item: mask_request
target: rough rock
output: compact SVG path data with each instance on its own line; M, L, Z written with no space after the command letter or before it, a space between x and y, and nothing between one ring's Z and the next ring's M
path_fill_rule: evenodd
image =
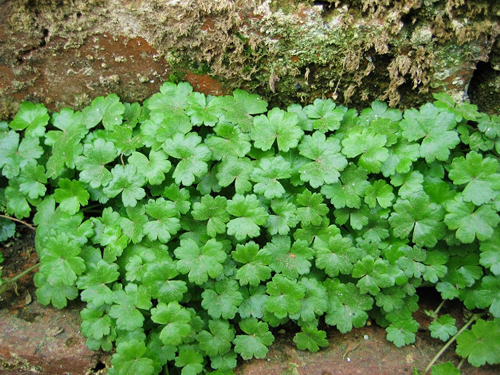
M85 345L85 339L79 332L81 321L79 313L82 307L75 304L71 307L61 310L42 306L34 302L14 311L6 308L0 310L0 374L45 374L56 375L63 374L82 375L99 373L100 369L105 369L110 355L99 352L92 352Z
M226 0L211 2L200 0L162 0L140 1L102 0L2 0L0 4L0 119L9 117L16 111L21 100L44 102L53 110L66 106L81 108L97 96L116 92L128 101L139 101L157 91L161 81L187 79L209 94L227 93L236 88L244 88L259 93L274 104L281 105L299 101L307 103L318 97L332 97L338 102L362 107L376 98L389 101L390 105L414 106L430 99L432 92L445 90L461 101L470 97L481 99L481 94L468 93L470 87L489 90L483 110L500 108L500 87L498 83L500 52L500 3L486 0L467 2L460 0L366 0L342 1L254 0L250 1ZM474 74L479 62L494 73L487 76ZM485 86L474 78L488 80Z

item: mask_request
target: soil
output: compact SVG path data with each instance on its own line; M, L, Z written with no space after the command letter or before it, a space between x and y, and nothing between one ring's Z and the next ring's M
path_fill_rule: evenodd
M442 342L431 338L428 329L431 319L425 314L425 310L435 310L440 301L440 295L432 289L423 289L419 292L420 308L414 315L420 325L415 344L397 348L385 339L385 330L374 324L343 334L334 329L328 329L329 347L316 353L311 353L298 350L293 342L296 326L285 327L275 332L276 339L265 360L241 361L235 371L236 375L271 374L307 375L362 374L369 375L382 374L393 375L414 374L417 368L423 375L423 370L441 348ZM33 273L29 273L3 294L0 304L0 375L62 374L105 374L110 362L110 353L93 352L86 348L85 339L79 331L80 321L79 311L85 306L80 302L72 301L63 311L37 304L33 279ZM0 244L0 249L4 258L2 273L4 278L11 278L36 264L38 260L34 247L34 233L31 229L22 227L15 238ZM475 368L465 361L461 367L461 375L494 375L500 373L500 365ZM465 323L463 306L459 303L450 302L440 311L451 315L461 324ZM436 364L450 361L457 367L461 358L456 355L452 344Z

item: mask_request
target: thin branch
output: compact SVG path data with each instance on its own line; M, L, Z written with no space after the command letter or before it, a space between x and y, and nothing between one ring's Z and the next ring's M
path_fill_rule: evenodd
M26 226L31 229L31 230L36 231L36 228L30 224L24 221L6 215L0 214L0 217L4 218L17 222Z
M40 266L40 263L37 263L22 272L11 278L6 278L2 279L2 284L0 287L0 295L8 289L9 284L15 283L16 281L22 277Z

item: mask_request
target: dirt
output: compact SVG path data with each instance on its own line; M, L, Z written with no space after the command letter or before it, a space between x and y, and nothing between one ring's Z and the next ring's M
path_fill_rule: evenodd
M327 330L330 346L316 353L311 353L298 350L293 342L296 327L292 326L275 330L276 339L265 360L241 361L235 371L236 375L267 374L313 375L356 374L374 375L378 374L395 375L412 374L413 368L422 371L440 349L443 343L431 337L427 328L432 320L424 312L436 309L440 301L439 294L431 289L421 289L420 294L420 308L414 315L420 326L415 343L398 349L385 339L385 329L370 323L365 327L343 334L332 328ZM79 311L85 306L80 302L74 300L63 310L43 306L37 303L33 281L33 273L29 273L3 294L0 304L0 375L63 374L83 375L88 374L105 374L110 362L110 353L92 352L85 345L85 339L79 331L80 321ZM34 233L31 229L22 227L15 238L0 244L0 250L4 257L2 273L4 278L11 278L39 262L33 245ZM463 361L461 375L494 375L500 373L500 365L475 368ZM463 305L449 301L440 312L450 314L461 324L465 323ZM454 353L454 344L444 354L437 363L451 361L456 367L462 359Z

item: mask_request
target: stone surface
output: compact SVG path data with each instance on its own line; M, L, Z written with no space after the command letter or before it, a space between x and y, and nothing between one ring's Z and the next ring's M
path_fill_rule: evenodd
M260 94L274 105L285 105L293 101L307 103L318 97L332 97L338 102L362 107L376 98L387 100L391 105L414 106L432 98L430 93L445 90L460 100L475 96L468 92L478 63L483 63L498 75L500 54L500 3L492 1L467 2L451 0L374 1L370 0L313 2L296 0L252 1L153 0L148 1L94 0L57 1L4 0L0 4L0 119L10 118L15 113L21 100L44 102L53 110L66 106L81 108L97 96L115 92L128 101L140 101L157 90L163 80L192 80L209 94L225 93L237 88L244 88ZM490 85L497 98L500 89L494 77L487 76ZM493 102L486 109L499 107L500 103ZM479 82L473 86L481 90L484 86Z
M109 356L98 352L92 352L85 345L85 338L81 335L79 330L81 321L79 314L82 306L77 304L63 310L42 306L34 301L26 306L13 310L5 308L0 310L0 374L29 374L33 373L57 375L70 374L76 375L97 374L100 368L104 368Z

